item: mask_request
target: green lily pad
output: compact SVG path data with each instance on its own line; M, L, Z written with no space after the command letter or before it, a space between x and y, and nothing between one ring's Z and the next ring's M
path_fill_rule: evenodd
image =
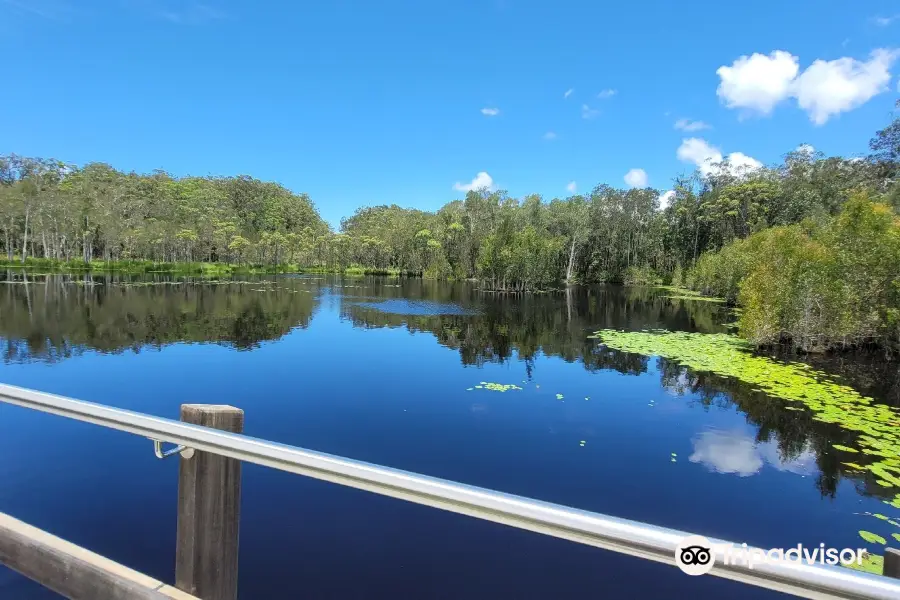
M860 452L856 449L849 447L837 444L832 444L832 447L838 450L854 453Z
M867 531L861 530L857 533L866 541L870 543L875 543L883 545L887 543L885 538L877 534Z
M869 553L865 553L863 557L862 564L858 564L855 562L849 564L839 563L843 566L852 569L877 575L883 575L883 556Z

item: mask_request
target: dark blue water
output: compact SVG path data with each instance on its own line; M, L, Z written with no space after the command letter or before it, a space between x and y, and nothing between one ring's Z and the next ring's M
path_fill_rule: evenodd
M886 505L843 472L828 451L834 426L802 419L738 385L692 374L669 362L601 350L587 335L601 327L722 331L730 317L716 304L667 300L651 289L583 288L564 294L518 297L483 296L470 285L401 280L286 277L244 284L132 285L103 280L77 285L62 279L0 286L0 381L176 419L182 403L232 404L245 410L245 433L254 436L626 518L765 547L814 546L859 547L858 529L882 532L862 511L885 512ZM580 598L602 596L637 598L775 598L776 594L708 577L686 577L678 569L255 466L244 465L239 579L241 598ZM174 581L177 460L157 461L148 440L0 403L0 510L166 582ZM13 573L0 569L0 598L55 597ZM484 382L515 384L524 389L499 392L472 388ZM865 389L890 402L894 387ZM878 365L854 365L872 381Z

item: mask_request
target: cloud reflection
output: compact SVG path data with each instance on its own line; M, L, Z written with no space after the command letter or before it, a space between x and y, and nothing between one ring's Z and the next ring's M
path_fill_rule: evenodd
M758 473L766 463L777 470L806 475L812 474L816 470L815 455L809 447L791 460L783 460L777 446L774 442L757 443L752 436L740 431L709 430L699 433L692 441L695 450L689 458L690 462L703 464L712 471L746 477Z

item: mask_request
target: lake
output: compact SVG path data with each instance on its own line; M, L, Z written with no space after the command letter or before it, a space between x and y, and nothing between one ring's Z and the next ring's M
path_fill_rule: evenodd
M481 293L473 284L402 279L299 275L212 282L91 276L9 276L0 285L0 382L177 419L181 403L230 404L244 409L248 435L602 513L763 547L813 546L864 547L859 529L889 537L900 530L866 513L900 514L884 502L896 494L843 464L849 460L832 446L848 439L847 431L741 381L685 368L676 361L616 350L589 336L602 329L727 333L734 316L721 304L676 298L656 288L580 287L553 294L508 296ZM784 596L711 577L687 577L678 569L252 465L244 465L239 580L241 598L579 598L594 597L775 598ZM149 440L0 403L0 510L161 580L173 582L178 461L155 459ZM883 405L900 405L897 366L868 358L819 359L813 365ZM0 598L32 599L56 596L0 567ZM488 382L520 387L503 392L487 389Z

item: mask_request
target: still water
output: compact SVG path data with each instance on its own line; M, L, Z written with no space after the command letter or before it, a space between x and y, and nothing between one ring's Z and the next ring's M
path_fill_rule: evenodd
M249 435L580 508L764 547L812 546L861 547L861 528L890 538L889 526L860 513L897 513L881 501L889 495L846 472L831 444L838 436L837 425L818 422L736 382L687 370L672 361L609 350L587 336L601 328L726 332L733 315L714 303L671 299L653 288L583 287L563 293L517 297L483 294L470 284L401 279L286 276L239 282L195 282L54 276L19 278L0 283L0 382L177 419L181 403L232 404L245 410L245 432ZM251 465L244 465L239 580L241 598L774 598L783 596L710 577L687 577L677 569ZM174 581L177 461L157 461L148 440L0 403L0 510L166 582ZM880 402L898 404L897 366L853 359L817 364ZM56 596L0 567L0 598L33 599ZM522 390L490 391L482 383L516 384Z

